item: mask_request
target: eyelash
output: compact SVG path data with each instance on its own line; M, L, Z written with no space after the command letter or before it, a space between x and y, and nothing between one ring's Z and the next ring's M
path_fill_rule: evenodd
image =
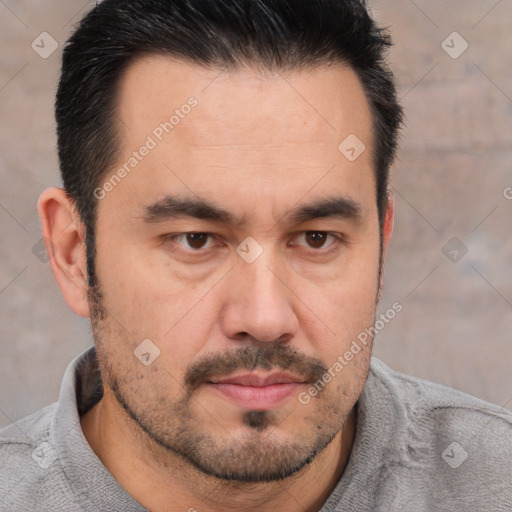
M326 247L322 247L318 249L312 248L308 248L314 253L321 255L325 255L329 254L337 249L339 245L346 242L345 238L342 235L325 231L313 231L309 230L298 233L293 239L310 234L323 234L335 240ZM191 254L198 254L198 255L206 253L211 247L196 249L186 247L178 241L180 238L186 240L189 235L205 235L209 237L209 239L215 239L216 235L206 232L186 232L184 233L165 235L163 238L164 242L168 241L177 244ZM287 246L297 246L300 244L292 243L287 243Z
M215 235L205 232L185 232L187 233L183 233L172 235L166 235L164 238L173 242L176 242L176 239L183 238L186 240L187 236L194 235L205 235L209 237L210 239L215 238ZM203 248L199 249L185 248L188 250L195 253L200 253L204 252L209 249L204 249ZM178 243L180 242L177 242L177 243L183 247L184 246Z

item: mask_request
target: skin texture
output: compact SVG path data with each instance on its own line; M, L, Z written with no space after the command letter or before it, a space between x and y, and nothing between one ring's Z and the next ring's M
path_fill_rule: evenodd
M41 194L39 209L54 273L67 303L74 312L91 319L105 390L104 398L82 417L82 429L93 450L123 487L144 506L153 511L218 511L317 511L337 483L348 461L355 431L355 405L368 375L371 342L306 405L297 399L342 356L360 332L373 325L379 287L380 239L372 162L372 119L364 93L354 71L340 64L284 73L264 71L251 67L221 71L157 56L143 58L130 65L120 84L117 111L122 148L120 160L106 180L138 150L158 126L192 97L198 102L159 142L139 163L99 201L96 231L98 289L88 290L85 260L85 230L65 192L54 187ZM295 384L290 396L276 406L251 409L233 401L206 383L227 375L266 375L285 369L303 384ZM149 207L169 196L203 201L229 212L236 223L184 216L148 221ZM357 206L358 215L294 219L292 213L299 207L332 198L348 199ZM352 163L337 148L349 134L356 134L367 149ZM161 353L148 367L135 357L134 350L147 338ZM248 264L235 249L251 236L263 253ZM393 204L390 200L382 236L384 253L392 232ZM187 238L184 233L212 233L211 237Z

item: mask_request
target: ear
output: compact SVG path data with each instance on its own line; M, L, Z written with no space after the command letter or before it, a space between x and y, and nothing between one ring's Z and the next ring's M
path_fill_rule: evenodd
M387 252L393 231L394 221L394 196L391 187L388 188L388 197L386 213L382 229L382 248L381 263L378 294L377 301L380 302L384 281L384 271Z
M393 192L390 187L388 190L388 203L385 216L382 235L383 251L383 261L385 259L393 231L394 223L394 197Z
M66 302L73 312L83 317L90 317L87 295L88 289L85 238L85 227L81 221L74 204L65 191L59 188L53 187L44 191L41 195L38 202L38 212L41 220L43 238L53 273Z

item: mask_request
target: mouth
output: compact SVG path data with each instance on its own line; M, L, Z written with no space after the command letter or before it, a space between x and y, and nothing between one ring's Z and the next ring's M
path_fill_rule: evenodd
M250 373L211 379L205 386L231 402L247 410L259 410L261 411L273 409L281 405L292 396L297 393L300 388L305 385L306 381L302 378L283 372L275 372L277 373L266 374Z

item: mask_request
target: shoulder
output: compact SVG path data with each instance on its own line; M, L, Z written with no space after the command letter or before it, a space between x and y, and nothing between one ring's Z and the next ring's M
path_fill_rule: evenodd
M58 510L58 506L66 506L68 510L76 510L71 503L58 503L54 501L59 496L69 495L68 486L60 465L57 453L53 446L51 435L51 425L57 404L56 403L42 409L37 412L0 429L0 510L8 510L13 512L31 510Z
M386 397L383 402L393 410L392 433L384 456L385 467L381 468L381 477L392 485L388 488L400 489L404 502L409 500L418 505L417 510L433 510L447 505L474 506L478 509L501 510L502 506L512 504L512 413L506 409L448 387L396 372L377 360L373 360L368 384L378 390L375 396Z
M408 419L435 431L444 432L451 429L455 431L485 427L488 434L497 431L501 433L512 433L512 412L503 407L489 403L468 394L446 386L394 371L376 358L372 358L371 373L373 381L378 383L400 408L402 412Z
M12 469L20 464L24 465L25 469L29 471L32 467L26 463L32 459L32 454L41 443L50 441L50 429L52 417L57 404L53 404L42 409L31 415L27 416L0 429L0 457L4 463L0 469L0 478L4 478L7 469L10 469L9 474L13 473Z

